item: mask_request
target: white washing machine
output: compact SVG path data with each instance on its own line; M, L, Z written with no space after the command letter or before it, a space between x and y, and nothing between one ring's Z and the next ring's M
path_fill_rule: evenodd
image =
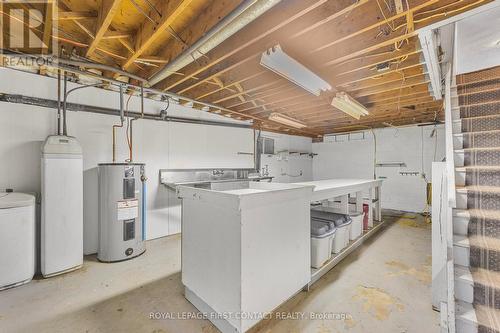
M33 278L35 269L35 199L33 195L18 193L0 193L0 281L0 290L15 287L29 282Z

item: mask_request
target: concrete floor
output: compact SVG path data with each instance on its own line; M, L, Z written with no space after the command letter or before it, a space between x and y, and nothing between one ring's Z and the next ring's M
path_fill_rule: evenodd
M112 264L99 263L93 256L87 258L81 270L45 280L38 279L27 285L0 293L0 332L148 332L152 333L181 332L219 332L209 321L201 319L149 319L152 312L160 312L186 316L196 314L196 310L183 296L180 269L180 235L147 242L147 254L130 261ZM316 332L320 333L341 332L438 332L439 315L431 309L431 233L430 224L425 223L420 215L415 218L385 216L387 226L344 260L312 287L309 292L301 292L277 310L276 315L286 314L287 319L270 319L260 323L252 332ZM298 313L312 314L347 314L344 318L297 320L292 317Z

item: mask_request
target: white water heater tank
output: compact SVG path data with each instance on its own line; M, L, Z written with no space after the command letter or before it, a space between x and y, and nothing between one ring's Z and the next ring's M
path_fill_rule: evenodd
M82 150L80 145L74 137L53 135L47 138L42 148L42 207L41 230L41 270L44 277L48 277L70 271L81 267L83 263L83 169Z
M98 167L99 197L99 244L97 258L103 262L115 262L130 259L138 256L145 252L145 206L145 165L141 163L100 163Z

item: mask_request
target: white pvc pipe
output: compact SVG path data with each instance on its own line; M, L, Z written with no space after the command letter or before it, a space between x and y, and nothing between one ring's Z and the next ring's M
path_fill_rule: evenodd
M214 48L256 19L282 0L247 0L241 4L227 16L210 30L207 34L186 50L149 79L150 87L163 80L191 63L206 54Z

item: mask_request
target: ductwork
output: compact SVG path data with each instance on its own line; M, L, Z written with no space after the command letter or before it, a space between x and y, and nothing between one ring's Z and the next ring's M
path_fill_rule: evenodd
M149 79L149 84L153 86L191 63L204 55L250 23L280 2L282 0L247 0L243 2L227 16L212 28L209 32L162 69Z

